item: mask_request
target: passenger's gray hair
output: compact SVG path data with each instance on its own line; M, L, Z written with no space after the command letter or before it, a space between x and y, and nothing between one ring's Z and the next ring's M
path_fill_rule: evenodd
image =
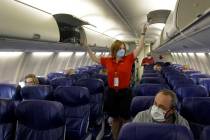
M171 106L172 105L171 107L176 107L177 103L177 97L175 93L171 90L167 89L162 89L164 90L160 90L157 94L161 93L162 94L166 95L171 96L172 100Z

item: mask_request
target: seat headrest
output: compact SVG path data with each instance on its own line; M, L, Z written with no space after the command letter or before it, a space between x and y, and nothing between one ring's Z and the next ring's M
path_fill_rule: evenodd
M210 126L208 126L204 128L202 132L200 140L209 140L210 136Z
M182 87L178 88L177 91L177 96L180 101L184 98L189 97L206 97L208 96L208 92L207 91L204 87L195 85L194 86Z
M92 94L96 94L105 92L104 91L104 84L102 80L93 78L89 78L87 79L82 79L78 80L75 84L77 86L87 87L89 89L89 93Z
M23 99L34 99L45 100L51 97L52 97L52 86L48 85L33 85L31 86L26 86L21 89L21 95Z
M186 127L178 125L170 124L163 124L145 123L127 123L129 124L125 124L122 128L119 135L119 140L193 140L192 134L191 133Z
M57 78L50 81L50 84L55 88L59 86L71 86L73 83L73 79L64 77L59 77L61 78Z
M41 76L37 76L37 78L39 82L40 85L48 85L49 83L49 81L45 78L47 77Z
M15 122L16 121L15 112L15 105L14 101L13 101L9 99L0 99L0 124L3 123Z
M64 126L65 122L64 115L64 108L62 104L58 102L53 101L39 100L26 100L28 101L24 101L19 104L16 109L16 115L19 123L24 125L32 129L41 130L46 130L56 128L63 126Z
M139 96L155 96L160 90L165 89L169 89L169 87L167 85L163 84L158 84L147 83L143 84L139 84L134 87L133 90L134 95Z
M153 104L154 100L154 96L137 96L133 98L131 104L130 111L131 109L131 114L133 117L139 112L149 109Z
M160 84L165 83L164 79L159 77L143 77L140 82L140 83L144 84L142 83L153 83Z
M59 101L66 105L70 105L74 106L88 104L89 102L90 94L89 96L89 91L86 87L72 86L71 87L59 86L59 88L58 86L54 92L54 95L57 101Z
M47 79L50 81L56 78L65 77L65 74L63 73L52 73L54 72L50 73L47 75Z
M180 111L183 116L189 121L197 123L206 125L210 125L210 118L209 120L210 113L210 109L208 108L210 105L210 97L204 97L206 98L200 97L194 97L192 98L185 98L182 103L181 105L181 109Z
M18 87L14 84L0 84L0 98L14 99L16 91L16 87Z

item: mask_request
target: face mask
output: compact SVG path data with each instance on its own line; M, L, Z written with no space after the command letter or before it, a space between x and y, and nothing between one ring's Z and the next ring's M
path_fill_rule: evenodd
M151 59L153 57L149 56L148 55L148 59Z
M119 51L118 49L116 56L119 58L121 58L125 56L125 49L120 49Z
M154 120L158 122L164 122L165 120L165 115L166 111L164 111L164 110L160 108L155 105L153 105L151 109L151 115Z

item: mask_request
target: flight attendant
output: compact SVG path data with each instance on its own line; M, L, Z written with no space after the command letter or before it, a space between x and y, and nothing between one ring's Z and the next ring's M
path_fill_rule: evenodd
M87 50L92 60L102 65L106 68L108 77L108 88L105 94L104 111L108 113L108 115L112 117L113 119L112 124L112 128L113 140L117 140L119 132L121 127L126 121L130 119L130 105L132 98L132 96L130 88L130 82L132 66L135 60L144 46L144 36L147 29L145 24L140 40L140 45L133 50L134 51L126 55L126 48L125 43L119 40L114 41L112 45L111 46L111 56L107 57L98 57L93 53L89 47L87 47Z

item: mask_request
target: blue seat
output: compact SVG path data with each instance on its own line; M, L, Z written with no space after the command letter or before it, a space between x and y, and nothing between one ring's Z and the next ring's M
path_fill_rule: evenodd
M69 78L63 77L59 77L61 78L56 78L50 81L50 85L52 85L54 89L59 86L69 86L73 85L73 79L68 77Z
M147 83L160 84L164 84L165 82L166 81L162 78L158 77L143 77L140 81L141 84Z
M90 95L90 103L91 107L90 116L90 128L93 128L92 132L95 131L93 135L93 137L96 137L100 131L101 130L103 115L103 100L104 88L104 84L102 80L91 78L87 78L89 79L81 79L74 84L77 86L87 87L89 91ZM97 131L96 129L97 127Z
M15 138L15 132L16 124L17 120L16 122L15 111L15 105L14 101L7 99L0 99L0 140L14 140Z
M16 131L16 140L64 140L65 119L64 116L64 108L62 104L58 102L53 101L39 100L27 100L29 101L24 101L19 104L16 109L16 114L18 121L18 123Z
M100 79L104 82L105 87L106 86L108 85L108 79L107 75L103 74L95 74L91 77L95 78Z
M210 78L210 75L198 73L194 73L196 74L190 74L191 79L193 80L195 84L199 84L199 79L202 78Z
M131 109L131 114L134 118L135 117L137 113L148 109L150 108L151 105L152 107L154 100L154 96L137 96L133 98L131 104L130 111Z
M88 89L84 87L80 87L76 86L68 87L60 86L54 91L55 99L63 104L65 108L66 125L67 126L66 133L66 137L68 140L72 139L73 140L80 140L85 139L88 134L87 129L89 125L90 107L90 97Z
M191 86L178 88L176 91L177 95L179 101L182 102L183 99L187 97L206 97L208 96L208 92L207 91L204 87L196 85Z
M171 79L170 84L174 86L181 84L188 84L195 85L193 81L194 80L188 79L177 79L175 80L176 79L172 80Z
M208 126L204 128L202 132L200 140L209 140L210 138L210 126Z
M157 73L145 73L141 76L144 77L161 77L161 75Z
M199 85L200 85L204 86L207 90L209 94L210 92L210 78L202 78L200 79L199 80Z
M65 74L64 73L60 73L52 72L47 75L47 80L50 81L56 78L66 77L65 76Z
M45 78L47 77L41 76L37 76L37 78L39 82L40 85L49 85L49 81Z
M16 99L18 100L20 97L19 98L20 95L19 90L17 90L18 87L14 84L0 84L0 98L9 99L17 100ZM20 90L20 87L19 88Z
M133 88L133 92L134 96L154 96L162 89L169 89L169 87L167 85L163 84L156 84L146 83L148 84L144 83L146 84L138 84Z
M27 100L32 99L47 100L51 100L53 97L53 90L52 86L48 85L33 85L31 86L26 86L21 89L21 95L23 99Z
M119 135L119 140L193 140L192 134L191 133L186 127L178 125L170 124L164 124L138 123L127 123L129 124L125 124L122 128Z
M210 103L210 98L208 97L202 98L204 97L194 97L192 98L185 98L182 103L180 112L183 117L187 119L190 125L192 131L196 140L199 139L201 133L204 127L210 125L210 118L209 120L210 112L210 107L209 109Z

